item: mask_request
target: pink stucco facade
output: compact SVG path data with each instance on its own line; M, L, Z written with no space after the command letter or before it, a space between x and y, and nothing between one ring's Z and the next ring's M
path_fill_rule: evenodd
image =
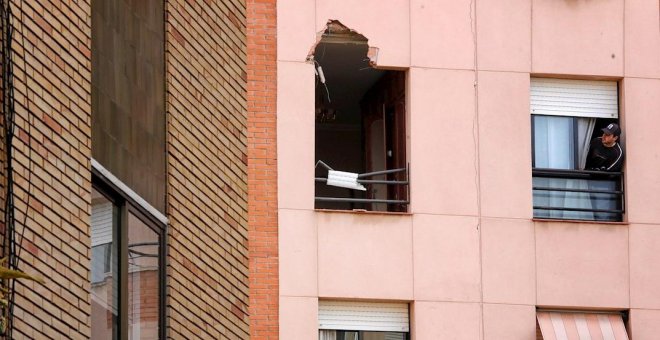
M628 332L632 340L659 339L660 327L660 149L656 144L660 119L660 3L656 0L515 0L495 1L473 0L278 0L277 5L277 143L280 282L280 339L318 339L318 299L393 301L409 302L411 313L411 339L536 339L536 307L629 311ZM377 68L406 70L407 159L410 165L410 204L407 213L314 210L315 119L314 66L305 60L328 20L336 20L367 37L369 46L378 48ZM626 150L625 177L626 211L623 223L540 221L532 218L532 158L530 111L530 78L535 76L581 79L606 79L619 81L620 118Z

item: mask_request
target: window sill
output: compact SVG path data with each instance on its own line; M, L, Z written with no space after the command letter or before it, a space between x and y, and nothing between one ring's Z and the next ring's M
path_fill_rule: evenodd
M548 219L536 218L532 218L532 222L545 222L556 223L560 222L565 223L588 224L599 224L619 226L623 226L630 225L630 223L625 221L621 222L606 221L586 220L581 220L559 219Z
M370 211L361 209L347 210L322 209L321 209L314 209L315 212L324 213L332 213L355 214L379 215L388 215L393 216L391 215L404 216L412 216L412 213L408 212L399 212L377 211Z

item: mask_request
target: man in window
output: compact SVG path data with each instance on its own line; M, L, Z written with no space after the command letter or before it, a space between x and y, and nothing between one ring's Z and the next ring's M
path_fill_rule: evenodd
M586 169L591 170L607 172L619 172L622 168L624 157L624 152L618 142L621 131L619 126L615 123L611 123L602 129L603 135L592 140L586 162ZM597 178L588 181L590 190L598 191L590 194L595 220L600 220L609 221L617 219L615 214L612 211L620 209L618 206L616 196L610 193L617 191L617 182L606 178Z
M601 130L603 131L603 136L593 139L591 143L586 163L586 169L590 170L619 172L623 166L624 153L618 141L621 131L619 126L615 123L611 123Z

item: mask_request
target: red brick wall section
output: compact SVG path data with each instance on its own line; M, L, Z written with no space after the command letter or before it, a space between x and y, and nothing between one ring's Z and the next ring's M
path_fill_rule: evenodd
M14 153L17 231L21 231L25 220L25 228L19 267L24 271L44 278L46 282L43 286L26 280L17 285L14 315L14 339L88 339L91 333L89 323L91 308L89 275L90 257L89 217L91 210L91 51L91 13L90 0L70 1L51 0L29 1L11 0L14 17L14 74L17 130L14 142Z
M204 0L167 0L166 5L166 89L168 172L167 205L170 224L168 229L167 336L174 339L249 339L248 297L247 108L245 80L246 56L245 35L246 29L245 2L241 0L212 1Z
M279 290L278 267L277 182L276 131L276 0L247 0L248 37L247 35L248 52L248 176L250 280L250 326L251 338L255 340L278 339L278 300Z

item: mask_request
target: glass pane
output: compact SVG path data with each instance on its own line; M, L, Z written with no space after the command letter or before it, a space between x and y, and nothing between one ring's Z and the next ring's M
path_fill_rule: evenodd
M549 116L533 116L534 122L534 168L540 168L563 169L575 169L575 149L574 122L573 117Z
M93 339L111 339L118 328L118 285L117 244L113 231L118 227L118 210L116 206L96 190L92 190L91 239L91 295L92 299L91 330Z
M128 223L128 315L129 339L158 339L159 322L159 317L159 235L134 215L129 213Z

